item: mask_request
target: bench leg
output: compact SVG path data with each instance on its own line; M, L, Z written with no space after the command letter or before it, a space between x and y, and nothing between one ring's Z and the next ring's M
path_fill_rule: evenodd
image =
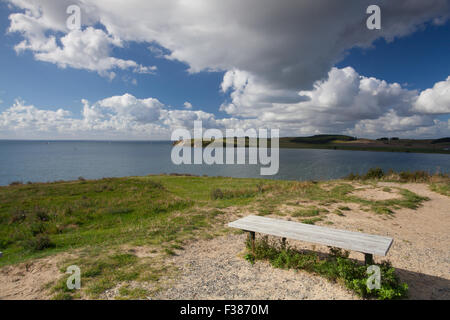
M250 230L249 234L249 238L251 242L252 252L253 254L255 251L255 232L251 232Z
M364 254L365 256L365 265L372 265L373 263L373 255L371 254Z

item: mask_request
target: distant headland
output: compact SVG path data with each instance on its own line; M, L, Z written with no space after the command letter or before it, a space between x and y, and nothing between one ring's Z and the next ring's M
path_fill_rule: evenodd
M419 153L435 153L450 154L450 137L435 139L401 139L397 137L384 137L377 139L372 139L360 138L344 135L322 134L306 137L285 137L279 138L279 148L296 148L319 149L349 150L360 151L404 152ZM215 146L221 145L225 146L232 138L226 138L215 140L202 140L202 146L205 147L214 142ZM173 142L174 145L194 146L195 138L188 140L182 140ZM249 139L246 137L245 144L247 148L249 144ZM237 146L237 139L234 137L234 146ZM268 146L271 147L270 139L268 139Z

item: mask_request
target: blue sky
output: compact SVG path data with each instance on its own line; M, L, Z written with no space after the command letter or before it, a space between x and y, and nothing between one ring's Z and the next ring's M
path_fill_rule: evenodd
M194 40L182 47L183 38L176 32L154 36L141 35L134 40L123 30L112 32L114 26L97 23L83 26L83 36L88 27L101 32L105 39L121 38L123 46L109 45L109 56L143 66L157 66L155 73L132 72L130 68L107 69L116 73L112 81L98 71L70 62L65 69L61 67L57 59L69 59L59 56L51 61L37 58L39 54L54 54L40 49L28 48L17 53L14 47L25 39L30 44L37 40L29 36L23 24L17 23L18 32L7 32L13 23L9 16L20 12L20 19L37 18L35 28L42 28L44 36L38 41L46 41L53 35L57 37L59 47L65 49L61 41L68 31L58 31L59 19L50 15L52 8L46 8L44 1L40 7L47 21L31 16L13 0L0 3L0 83L0 113L4 116L3 129L0 124L0 138L34 138L53 134L64 138L66 129L72 137L83 136L81 127L102 137L114 136L135 137L134 133L119 131L134 126L119 117L125 115L126 120L138 124L139 136L153 138L159 126L167 132L193 118L211 121L220 128L230 126L283 126L286 134L302 135L331 132L377 136L376 125L395 115L397 123L386 124L386 129L397 135L402 134L422 137L447 134L449 118L448 92L443 89L450 74L450 21L434 23L434 11L423 17L412 16L404 27L412 30L396 33L399 26L383 28L388 36L393 36L395 40L389 41L370 33L370 39L358 38L354 44L364 42L370 48L362 48L348 45L335 49L319 42L316 46L325 52L314 70L315 55L307 56L301 42L310 43L311 38L321 35L293 35L287 40L285 49L278 43L271 46L256 44L256 49L230 34L223 32L225 41L220 42L221 32L205 40L195 34L187 34ZM346 101L336 100L336 96L354 94L355 102L371 95L366 92L347 93L363 83L360 78L376 78L374 93L382 91L376 101L367 101L378 112L362 111L360 118L353 118L354 111L349 110L349 115L338 116ZM96 110L98 121L106 116L105 107L115 112L113 121L122 123L122 129L111 128L111 118L102 128L107 127L115 133L99 131L99 126L66 127L69 119L84 119L82 98L88 100L89 110ZM54 111L61 109L71 113L63 116L48 113L64 123L61 127L46 126L45 119L36 119L31 116L28 124L20 115L14 120L15 111L6 115L6 111L15 104L16 99L20 99L22 105L35 108L33 112L40 114L36 110ZM118 103L114 99L104 103L100 101L113 97L121 97L127 94L131 112L127 113L117 107L104 104ZM310 101L282 106L287 98L306 90ZM153 112L157 109L160 118L153 123L142 123L135 113ZM243 44L241 56L239 45L229 52L229 46L217 47L230 39ZM277 71L283 67L296 71L281 79ZM394 93L395 89L382 87L383 80L390 85L398 83L403 91ZM441 86L428 95L421 97L421 92L442 82ZM173 58L162 57L150 50L150 46L158 48ZM324 108L328 111L328 119L313 110ZM299 44L294 52L286 53L297 39ZM149 104L148 98L157 99L162 105ZM149 16L148 28L157 28ZM335 64L331 62L344 54L345 58ZM185 109L184 102L192 103L193 109ZM312 88L315 82L322 83L317 90ZM441 104L433 110L430 101ZM242 22L242 30L247 31L249 26ZM52 21L56 25L48 28L48 21ZM168 115L170 110L178 110L176 114ZM61 12L61 20L66 18L65 12ZM35 3L29 1L29 6L40 6ZM351 24L342 22L342 29ZM98 15L105 14L99 6ZM184 21L189 21L189 16L183 16ZM249 30L258 36L257 30ZM285 113L288 108L293 114ZM33 123L41 123L37 128ZM296 121L294 115L300 115Z
M353 66L360 74L371 76L391 82L397 82L401 84L407 83L409 88L421 90L432 87L435 82L443 80L448 77L450 69L450 23L448 22L444 25L438 26L428 23L423 29L419 30L408 36L403 37L388 43L385 39L380 39L374 42L373 48L366 49L356 48L349 50L349 53L344 60L337 64L338 67Z

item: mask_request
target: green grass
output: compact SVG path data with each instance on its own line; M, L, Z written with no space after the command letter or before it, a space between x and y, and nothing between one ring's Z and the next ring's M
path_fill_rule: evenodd
M324 212L328 212L328 210L314 206L310 206L310 207L298 210L291 214L294 217L310 217L317 216Z
M309 224L314 225L315 223L323 220L322 218L316 217L317 218L305 219L300 221L305 224Z
M440 182L432 183L430 187L431 189L432 190L443 195L450 196L450 182L448 181L446 182Z
M379 265L381 273L381 285L380 289L370 289L366 286L369 275L366 274L367 266L361 265L356 261L348 258L348 253L339 249L331 248L331 254L325 256L309 251L300 251L281 243L274 242L269 243L267 236L255 241L255 251L251 253L251 246L248 240L247 245L248 252L245 256L246 260L253 264L257 260L264 260L269 261L272 266L276 268L302 270L320 275L331 281L340 283L360 296L364 298L373 298L385 300L407 298L408 287L406 283L401 283L393 268L389 262L383 262Z

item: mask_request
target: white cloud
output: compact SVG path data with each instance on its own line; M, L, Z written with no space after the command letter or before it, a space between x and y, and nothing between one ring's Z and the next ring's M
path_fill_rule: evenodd
M187 63L191 72L207 70L242 70L255 76L258 82L269 83L275 88L306 90L317 80L323 78L336 61L342 57L345 51L355 46L369 47L376 38L383 37L388 40L411 33L426 21L434 19L441 23L449 18L450 6L447 0L414 1L408 0L382 1L382 30L374 32L366 28L366 8L374 1L368 0L347 0L345 5L335 0L279 0L230 0L226 1L214 0L186 1L182 0L152 1L133 0L125 1L95 0L64 0L55 2L50 0L8 0L19 8L26 9L24 13L11 14L11 30L22 32L25 39L17 48L28 49L48 57L49 61L69 65L71 55L62 54L58 48L56 31L66 32L65 23L68 16L65 11L69 4L78 4L82 9L83 24L92 27L102 23L107 33L96 40L111 47L123 41L147 42L154 51L155 44L167 50L165 57ZM123 61L104 61L109 56L102 50L97 49L80 54L91 54L102 62L98 67L102 73L106 65L136 68ZM79 37L75 35L67 39L68 50L78 45ZM87 69L92 68L92 59L86 59ZM73 66L80 67L79 59L75 59ZM163 55L160 49L156 55ZM53 54L56 49L60 54Z
M183 105L185 109L191 110L193 107L193 105L189 102L186 101Z
M0 131L7 135L13 135L19 132L25 131L28 134L35 132L53 132L58 133L70 129L71 125L69 116L72 114L68 111L61 109L55 111L49 110L42 110L30 105L26 105L22 100L16 100L14 104L0 114Z
M83 106L80 118L66 110L60 109L55 111L46 109L39 109L32 105L26 105L22 100L17 100L11 107L0 113L0 138L29 139L48 139L63 138L86 139L143 139L147 140L164 139L169 139L173 130L181 127L191 129L195 120L202 120L205 127L223 128L227 127L242 126L240 120L232 119L221 119L217 120L213 114L202 111L180 110L170 110L162 103L154 98L139 99L130 94L110 97L91 104L88 100L82 99Z
M130 94L106 98L91 104L83 98L81 118L64 109L52 110L38 109L19 100L11 107L0 114L0 138L28 138L125 139L169 139L172 131L178 128L192 129L194 120L202 120L205 128L243 128L281 128L281 134L285 136L327 133L342 133L364 137L379 137L388 134L403 137L434 137L450 135L450 122L436 119L431 115L416 114L410 110L420 94L415 91L409 91L396 84L389 84L384 81L360 76L351 68L339 69L333 68L329 73L328 79L316 83L312 91L301 91L300 94L307 96L310 100L285 104L273 103L262 112L259 106L236 104L230 118L217 118L214 114L198 110L181 109L173 110L155 98L140 99ZM335 95L336 89L346 93L345 97ZM249 82L240 82L240 86L246 86ZM248 101L244 98L237 101Z
M360 76L351 66L343 69L334 68L330 70L326 79L315 83L312 90L304 90L297 92L280 92L256 81L254 77L244 73L235 71L225 74L222 85L222 90L231 90L231 101L221 106L221 110L234 117L251 119L255 122L262 124L268 124L280 128L282 135L296 135L326 133L357 133L361 136L375 137L386 131L394 131L400 133L404 131L412 132L413 128L433 127L439 124L440 128L439 132L443 134L450 134L449 128L429 116L416 113L415 106L418 97L422 97L427 90L419 94L416 90L407 90L397 83L391 83L371 77ZM302 101L280 103L281 97L291 96L295 93L299 97L303 97ZM442 95L443 84L437 83L433 90ZM280 99L275 98L280 95Z
M20 32L25 39L15 46L15 50L19 53L28 50L32 51L36 60L53 63L62 68L68 67L98 72L101 75L113 79L116 75L113 69L130 70L135 73L150 74L156 71L156 66L143 66L132 60L119 59L111 56L112 47L123 47L123 42L118 38L99 29L88 27L83 30L77 30L69 31L65 26L65 2L56 4L60 12L55 11L55 2L42 1L41 5L37 2L30 2L25 0L15 1L14 5L27 10L23 13L14 13L9 16L11 22L8 32Z
M449 121L443 121L424 115L400 116L393 110L389 110L386 114L376 119L367 119L358 121L354 128L347 130L346 133L358 136L373 136L380 137L385 135L390 136L432 138L450 136L450 125Z
M414 105L414 110L421 113L432 114L450 114L450 75L445 81L437 82L432 88L422 91L420 95Z

